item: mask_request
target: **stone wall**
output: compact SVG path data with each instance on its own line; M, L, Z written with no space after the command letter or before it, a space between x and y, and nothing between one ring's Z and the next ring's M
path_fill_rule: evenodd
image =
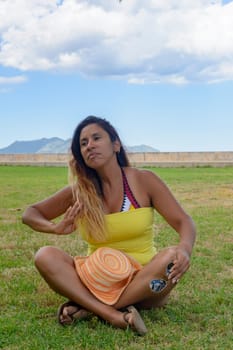
M216 167L233 166L233 151L228 152L166 152L130 153L128 154L131 164L138 167L143 166L173 167L177 167L182 166L186 167L199 166L212 166ZM28 165L51 166L67 166L69 156L66 154L0 154L0 165Z
M150 166L158 166L162 167L171 166L233 166L233 152L160 152L156 153L133 153L129 154L131 163L136 165L141 164Z

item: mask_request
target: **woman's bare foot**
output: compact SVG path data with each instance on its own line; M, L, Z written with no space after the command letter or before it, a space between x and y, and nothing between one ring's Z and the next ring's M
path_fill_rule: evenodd
M78 320L82 320L87 318L91 313L74 302L70 301L67 302L63 304L59 307L57 316L58 318L58 322L62 325L69 325L73 323L74 321Z
M129 311L124 313L124 318L126 322L127 322L131 329L140 335L144 335L147 333L147 329L142 318L141 317L139 313L134 306L131 306L127 307L127 309Z

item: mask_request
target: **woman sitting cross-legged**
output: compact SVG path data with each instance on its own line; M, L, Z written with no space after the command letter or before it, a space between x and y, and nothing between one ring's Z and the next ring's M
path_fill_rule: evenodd
M67 302L59 307L58 319L61 324L69 324L76 320L84 319L91 314L96 315L113 326L124 329L130 328L142 336L148 331L139 310L161 307L166 304L170 293L189 267L192 250L195 239L195 228L191 217L184 211L163 181L152 171L131 167L119 136L114 127L106 119L90 116L80 122L74 133L71 145L71 159L69 164L72 177L71 183L51 196L28 207L23 214L23 222L36 231L62 235L67 235L77 230L79 234L88 244L87 256L71 256L56 247L48 246L40 248L35 257L35 264L41 275L52 289L66 298ZM178 245L169 247L158 252L155 247L153 229L156 210L179 235ZM54 219L60 217L59 221Z

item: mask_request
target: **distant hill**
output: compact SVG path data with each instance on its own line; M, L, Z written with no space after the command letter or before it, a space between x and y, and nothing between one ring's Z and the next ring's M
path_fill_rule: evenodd
M135 146L126 146L126 148L127 152L136 153L138 152L139 153L156 152L159 152L159 150L147 145L137 145Z
M55 137L51 138L43 138L38 140L24 141L16 141L4 148L0 149L0 154L22 154L45 153L67 153L70 147L71 139L65 140ZM153 148L153 147L145 145L138 145L134 146L126 146L127 151L132 153L141 152L145 153L148 152L159 152L159 150Z

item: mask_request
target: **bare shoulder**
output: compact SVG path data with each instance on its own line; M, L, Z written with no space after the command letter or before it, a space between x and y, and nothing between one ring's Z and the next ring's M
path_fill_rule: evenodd
M130 187L139 203L143 207L151 206L153 202L153 198L157 195L157 193L161 191L161 187L163 186L163 183L157 175L152 171L145 169L136 168L132 167L128 167L124 169Z
M126 168L125 172L134 192L139 203L143 207L151 206L154 207L156 211L160 213L170 225L177 228L177 218L180 218L180 220L186 215L184 211L178 202L165 182L153 171L145 169Z
M157 182L161 182L161 180L159 176L155 174L156 173L150 170L137 168L131 167L126 167L125 170L126 175L132 182L134 178L135 181L139 181L142 185L142 183L148 184L148 182L153 182L154 184Z

